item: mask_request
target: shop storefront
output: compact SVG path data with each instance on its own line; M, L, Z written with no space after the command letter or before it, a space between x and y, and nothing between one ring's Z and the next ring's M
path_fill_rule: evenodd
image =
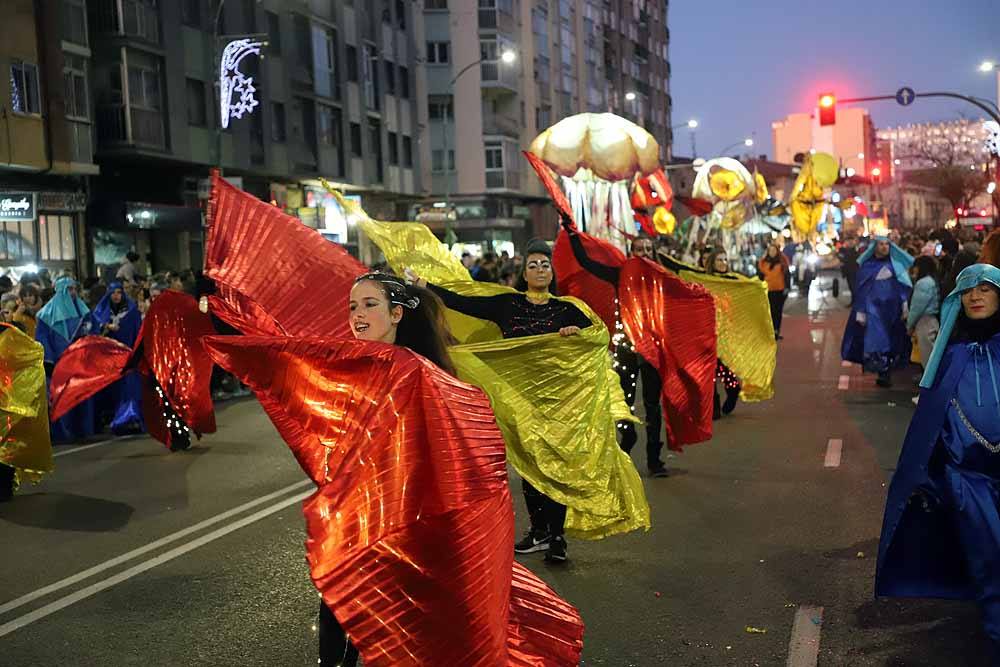
M201 208L132 201L116 201L107 203L91 211L90 238L96 275L106 277L115 273L129 250L140 254L140 270L149 275L162 272L201 268L203 261L203 217Z
M79 276L81 269L79 258L83 256L81 245L84 230L83 213L86 208L86 196L80 192L43 191L0 192L0 272L15 274L46 268L54 275L66 271Z
M299 218L303 224L318 231L328 240L343 246L355 257L359 257L359 238L357 226L340 206L334 197L322 187L309 184L288 185L276 183L271 183L271 203L277 206L287 213ZM345 194L346 199L362 205L361 196L353 194Z

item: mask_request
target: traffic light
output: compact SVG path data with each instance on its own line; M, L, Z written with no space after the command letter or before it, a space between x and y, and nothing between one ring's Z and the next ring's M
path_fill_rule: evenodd
M836 96L832 93L824 93L820 95L818 102L820 125L823 126L833 125L836 121Z

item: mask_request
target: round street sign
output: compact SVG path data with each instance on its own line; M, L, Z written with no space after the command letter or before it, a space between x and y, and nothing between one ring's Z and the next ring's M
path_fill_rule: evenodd
M902 87L896 92L895 97L898 104L905 106L911 105L916 96L914 90L909 87Z

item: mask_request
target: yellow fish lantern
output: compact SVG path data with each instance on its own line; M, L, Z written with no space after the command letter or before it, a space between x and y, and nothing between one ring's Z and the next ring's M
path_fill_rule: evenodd
M658 234L665 235L672 235L676 226L676 219L673 213L664 206L659 206L655 211L653 217L653 225Z
M807 155L792 191L791 204L791 211L793 223L796 230L805 235L811 234L815 230L822 218L825 204L823 197L823 188L817 182L815 174L813 159L816 155ZM827 166L821 157L820 163L825 169ZM829 173L824 173L824 177L829 177Z
M725 202L730 202L735 200L743 194L746 189L746 184L739 174L733 171L726 169L717 169L710 175L709 182L712 193L721 200Z
M755 197L755 202L759 205L768 200L769 194L766 182L763 176L759 172L755 170L754 175L754 180L756 188Z

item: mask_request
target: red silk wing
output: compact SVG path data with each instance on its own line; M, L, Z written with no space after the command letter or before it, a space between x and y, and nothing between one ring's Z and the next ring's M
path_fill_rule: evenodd
M616 331L616 300L618 296L613 285L596 277L582 268L576 260L566 230L560 230L553 252L553 263L559 292L563 295L573 296L582 300L596 312L612 333ZM609 266L620 267L625 264L625 255L611 244L578 231L588 256L598 262Z
M556 208L571 219L573 219L572 208L566 196L554 178L550 170L543 160L532 153L528 151L523 151L524 155L538 175L544 187L551 197Z
M512 586L513 512L508 488L504 443L484 392L455 379L407 349L364 341L313 338L225 337L206 338L206 346L215 361L250 385L304 470L320 488L303 503L307 527L307 557L314 583L371 667L432 665L566 667L579 664L583 627L577 612L530 574L517 569Z
M224 300L233 293L242 294L243 300L232 305L236 312L248 313L248 303L268 316L268 323L259 328L269 330L277 324L285 334L292 336L318 335L349 338L348 303L350 289L356 277L366 272L367 268L338 245L331 243L296 219L240 190L213 174L208 216L209 227L205 263L206 275L219 285L218 297Z
M692 215L697 216L701 216L708 215L713 209L712 203L701 199L678 195L674 197L676 199L687 207Z
M144 320L140 336L145 367L152 373L170 401L173 408L198 437L205 433L214 433L216 429L214 410L210 389L213 361L204 348L202 338L216 333L209 315L200 311L197 300L182 292L167 289L152 304ZM159 407L159 398L154 391L144 393L144 406L154 400L153 405ZM153 423L160 423L163 419L155 419L152 424L147 420L150 430L154 431ZM161 433L169 433L164 424L159 424Z
M620 278L621 312L623 328L639 354L657 369L662 380L662 399L670 448L680 451L684 445L710 440L712 434L712 417L715 371L717 360L714 299L706 289L684 281L657 264L641 258L630 258L623 267Z
M54 422L86 400L120 379L131 357L132 349L114 339L98 336L86 336L71 344L55 365L50 384L50 420Z

